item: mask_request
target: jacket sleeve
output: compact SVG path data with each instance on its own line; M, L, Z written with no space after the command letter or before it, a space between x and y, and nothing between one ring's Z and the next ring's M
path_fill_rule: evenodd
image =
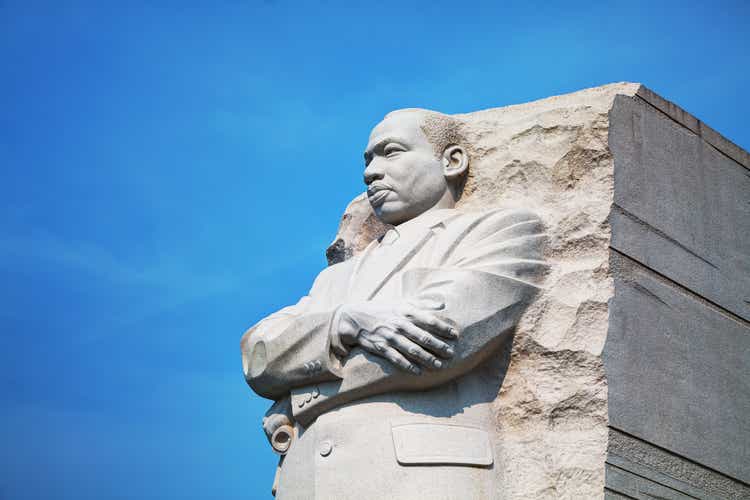
M319 306L319 298L326 293L331 283L330 275L336 271L332 266L322 271L316 279L310 292L295 305L284 308L257 323L244 334L240 344L242 355L243 369L248 385L259 395L266 398L277 400L288 395L290 390L294 387L339 379L341 372L341 362L332 354L329 336L334 311L322 310Z
M510 335L524 311L537 292L547 267L543 261L542 253L545 237L541 221L532 212L520 211L491 211L477 218L463 232L449 254L435 267L412 268L403 273L401 300L416 304L425 302L441 304L440 317L455 326L459 333L454 355L441 369L416 375L395 368L389 362L357 348L345 359L339 373L341 380L292 389L292 404L296 419L304 424L323 412L347 402L381 393L406 390L426 390L465 374L491 355ZM317 395L312 401L310 392Z

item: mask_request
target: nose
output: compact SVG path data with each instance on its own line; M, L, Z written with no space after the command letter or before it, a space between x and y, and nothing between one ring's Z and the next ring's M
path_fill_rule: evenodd
M377 159L373 159L365 169L364 174L364 180L365 184L369 186L374 181L383 179L385 173L378 167L379 163Z

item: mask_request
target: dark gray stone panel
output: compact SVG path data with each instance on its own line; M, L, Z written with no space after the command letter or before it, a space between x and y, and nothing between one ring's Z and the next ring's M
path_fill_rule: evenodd
M675 492L691 498L710 500L714 499L731 500L750 500L750 487L727 476L617 430L610 428L606 475L606 487L623 494L627 494L634 498L639 498L638 494L655 495L658 490L657 486L668 488L661 496L667 498Z
M609 143L615 160L615 207L612 214L612 247L618 250L737 315L750 321L750 170L706 142L703 138L638 97L618 96L610 113Z
M743 482L750 484L750 392L750 324L725 312L681 287L661 277L634 261L613 251L611 262L615 278L615 295L610 304L610 325L604 355L609 387L609 413L611 426Z

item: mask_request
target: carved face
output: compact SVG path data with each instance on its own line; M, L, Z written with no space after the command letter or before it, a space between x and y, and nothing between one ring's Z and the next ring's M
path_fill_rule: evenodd
M436 155L433 147L421 129L423 114L415 112L403 112L391 115L376 126L371 133L365 154L366 167L364 173L369 201L377 217L386 223L396 225L414 218L435 206L446 194L449 186L444 175L442 159Z

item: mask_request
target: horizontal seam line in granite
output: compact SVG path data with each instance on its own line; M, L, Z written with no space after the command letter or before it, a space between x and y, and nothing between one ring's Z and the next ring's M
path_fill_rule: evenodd
M643 475L627 469L612 463L606 462L608 466L621 470L627 473L650 482L671 490L680 494L688 497L693 499L700 500L699 497L696 497L685 492L663 483ZM681 480L675 478L671 478L679 481ZM693 487L693 485L689 485Z
M715 469L702 463L659 445L646 440L630 433L616 426L608 425L610 429L622 434L629 438L633 439L655 448L663 452L693 464L744 486L750 488L750 484L741 479L737 478ZM615 455L621 456L614 452Z
M748 334L750 334L750 321L742 317L711 300L685 286L675 281L669 277L654 269L644 264L635 258L616 248L610 245L610 250L641 268L650 272L662 281L700 302L711 309L733 321L737 322L742 326L748 329Z
M714 269L719 269L716 265L682 243L661 230L655 227L626 209L614 202L613 207L614 209L633 221L637 224L641 225L655 234L671 243L707 264Z
M611 487L607 487L606 484L604 490L618 495L624 498L630 499L633 500L637 500L636 498L626 494Z

